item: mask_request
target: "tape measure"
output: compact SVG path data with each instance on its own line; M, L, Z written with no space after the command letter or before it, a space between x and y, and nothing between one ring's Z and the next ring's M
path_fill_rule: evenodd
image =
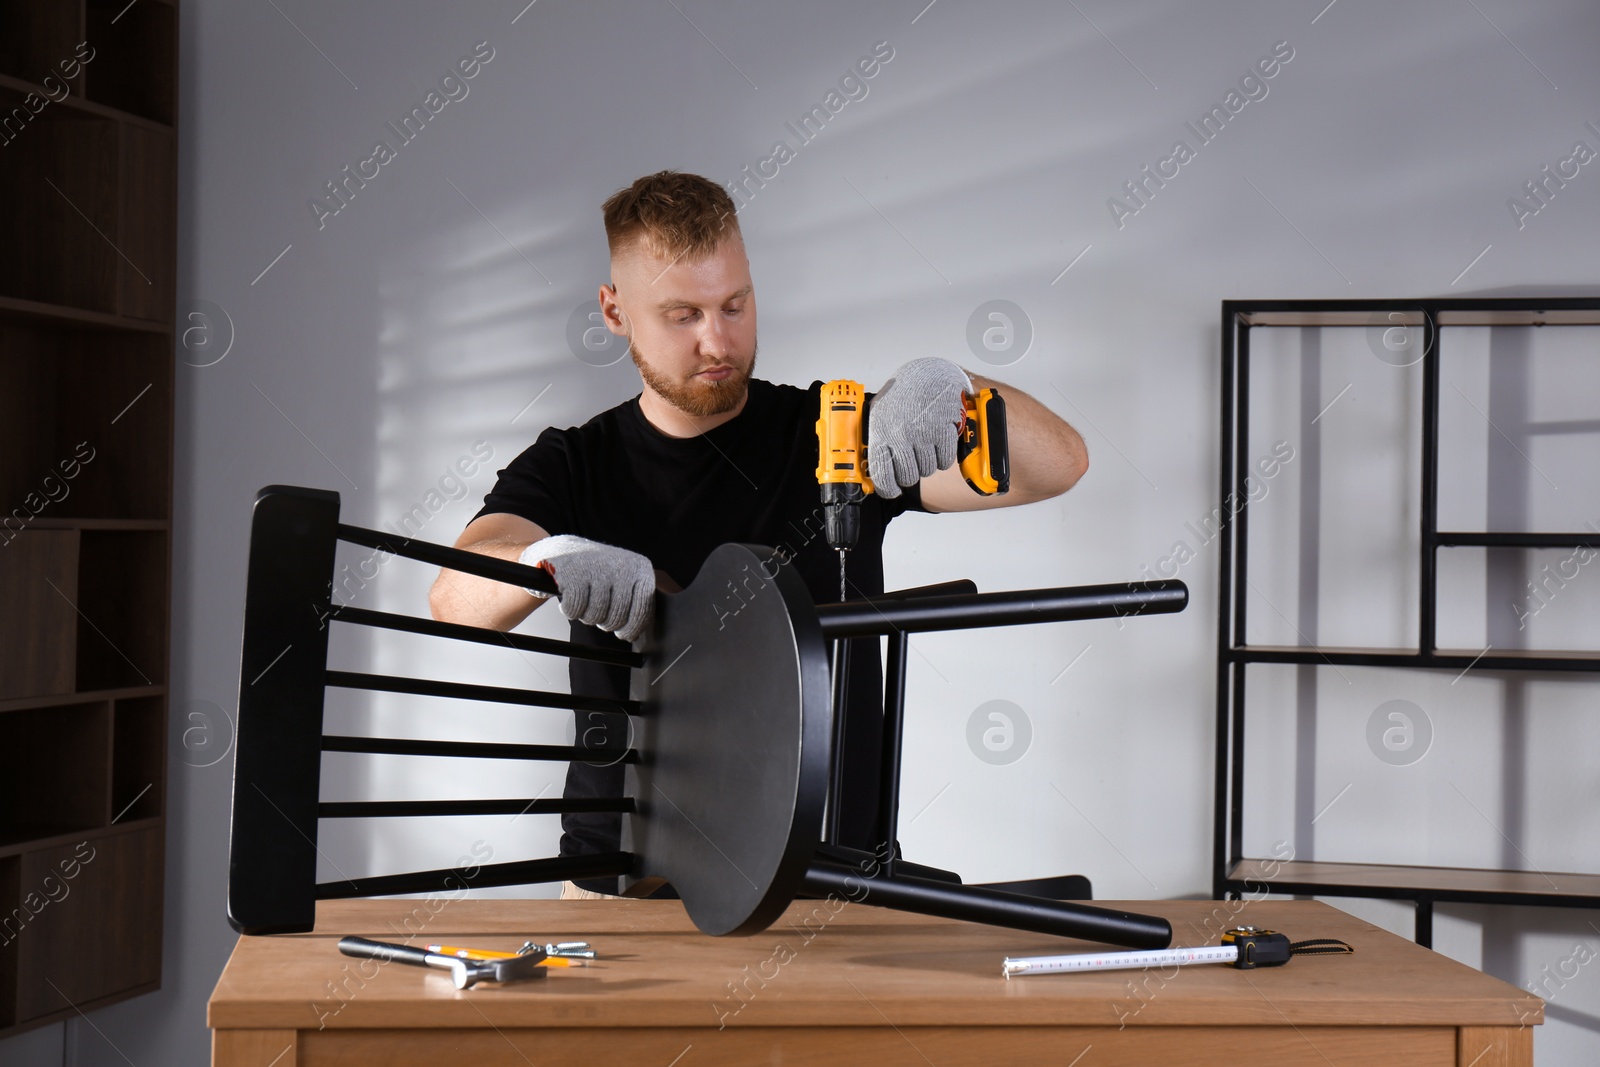
M1315 939L1293 942L1284 934L1251 926L1240 926L1224 931L1220 945L1166 949L1004 959L1003 974L1008 978L1020 974L1133 969L1213 963L1227 963L1239 969L1284 965L1293 955L1348 954L1355 950L1347 943L1332 939Z

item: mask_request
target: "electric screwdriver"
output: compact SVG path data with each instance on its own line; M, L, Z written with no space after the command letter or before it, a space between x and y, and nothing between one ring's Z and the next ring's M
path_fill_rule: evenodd
M860 525L859 506L874 489L866 464L869 429L864 386L852 380L835 380L823 384L820 395L820 412L816 427L819 448L817 473L827 541L840 557L840 600L846 599L845 553L858 542ZM1004 401L997 390L985 387L975 396L962 393L964 420L958 436L957 462L969 486L982 495L1005 494L1009 488L1008 450Z

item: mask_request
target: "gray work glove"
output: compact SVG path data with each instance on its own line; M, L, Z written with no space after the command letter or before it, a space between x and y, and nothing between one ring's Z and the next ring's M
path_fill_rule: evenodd
M570 619L606 630L631 643L647 631L652 617L656 578L651 560L639 553L572 535L553 535L530 544L519 557L520 564L544 567L556 581L563 615ZM527 590L540 597L548 594Z
M934 356L910 361L898 369L871 401L867 426L867 470L877 494L888 499L899 496L902 488L955 464L959 430L964 418L962 392L972 393L972 384L966 373L952 361Z

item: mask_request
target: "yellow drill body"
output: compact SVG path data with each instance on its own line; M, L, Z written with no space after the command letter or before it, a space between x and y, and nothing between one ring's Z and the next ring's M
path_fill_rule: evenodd
M819 420L815 423L819 443L817 475L825 517L825 532L829 545L838 552L840 560L840 600L846 599L845 553L859 540L859 505L874 489L866 464L868 426L865 389L860 382L834 379L821 387ZM977 492L986 496L1009 491L1008 453L1004 402L996 389L984 388L974 397L963 394L964 417L958 441L958 463L967 482Z

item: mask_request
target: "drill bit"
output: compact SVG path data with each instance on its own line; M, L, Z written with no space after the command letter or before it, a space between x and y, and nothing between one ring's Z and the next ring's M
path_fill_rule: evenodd
M840 563L840 602L846 601L846 549L840 548L838 552Z

